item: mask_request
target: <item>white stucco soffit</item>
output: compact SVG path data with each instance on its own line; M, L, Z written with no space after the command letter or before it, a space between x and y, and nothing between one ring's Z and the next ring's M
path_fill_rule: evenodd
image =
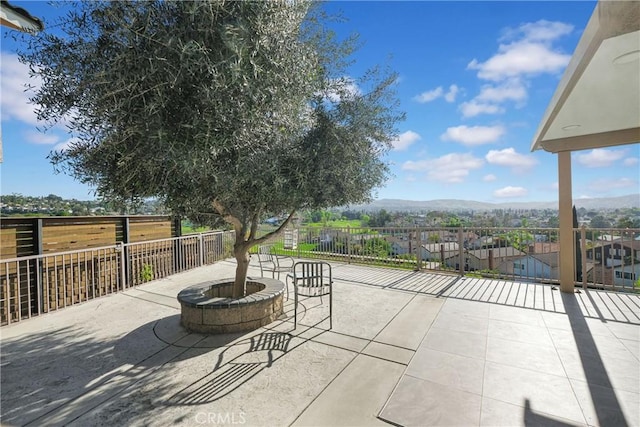
M604 1L600 0L591 17L539 126L531 147L532 151L542 149L551 152L570 151L627 144L640 142L640 1Z

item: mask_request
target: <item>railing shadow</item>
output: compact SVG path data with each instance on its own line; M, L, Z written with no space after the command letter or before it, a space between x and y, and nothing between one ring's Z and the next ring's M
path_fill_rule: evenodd
M341 282L351 282L384 288L414 292L433 296L439 298L449 298L536 310L557 313L564 313L565 309L558 287L550 284L515 282L506 280L482 279L429 272L407 272L400 277L387 278L380 276L375 284L368 280L358 282L352 277L355 273L344 276L345 269L339 269L334 276L335 280ZM615 293L601 290L588 290L575 297L579 299L578 304L582 306L586 317L615 322L640 325L640 295ZM367 275L376 276L372 272Z

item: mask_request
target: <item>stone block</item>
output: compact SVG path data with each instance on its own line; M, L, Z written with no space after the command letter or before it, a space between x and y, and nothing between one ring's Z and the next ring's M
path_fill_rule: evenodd
M203 319L202 318L202 309L198 308L185 306L183 304L181 311L181 321L185 324L202 324Z

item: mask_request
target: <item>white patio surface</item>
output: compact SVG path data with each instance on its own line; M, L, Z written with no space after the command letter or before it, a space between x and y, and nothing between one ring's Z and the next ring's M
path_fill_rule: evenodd
M333 329L328 332L328 298L303 300L297 329L293 330L293 298L286 301L284 318L252 333L209 336L188 333L179 325L180 311L176 296L186 286L234 275L235 262L227 260L0 329L1 341L1 425L149 426L238 425L275 426L361 425L470 426L569 425L640 426L640 295L590 291L564 295L550 285L520 283L333 263L334 297ZM251 267L249 276L259 276L259 269Z

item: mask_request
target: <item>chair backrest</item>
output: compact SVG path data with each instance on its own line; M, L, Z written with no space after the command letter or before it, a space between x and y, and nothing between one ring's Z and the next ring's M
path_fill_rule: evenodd
M315 261L303 261L294 263L293 272L294 285L309 296L319 296L328 294L331 290L331 286L333 282L332 277L331 265L327 262Z
M272 250L272 246L270 245L262 245L258 247L258 258L260 263L271 262L275 261L274 260L274 256Z

